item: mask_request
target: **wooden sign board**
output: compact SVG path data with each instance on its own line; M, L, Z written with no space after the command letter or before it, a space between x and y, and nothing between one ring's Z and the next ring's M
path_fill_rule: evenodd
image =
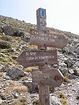
M50 64L58 64L57 57L57 50L56 49L54 50L45 51L37 50L27 51L23 51L20 56L19 56L17 60L19 63L20 64L24 66L25 67L38 66L43 66L45 63Z
M52 85L54 87L60 86L62 84L63 80L63 76L59 70L53 68L53 69L46 70L40 71L34 71L32 72L32 76L33 82L40 84L40 83L46 85Z
M39 35L40 34L36 35L30 35L29 38L29 44L32 45L42 46L43 48L43 46L48 47L62 48L64 48L67 44L67 38L63 35L56 35L58 34L52 35L43 34ZM26 42L28 38L28 37L27 35L24 39Z

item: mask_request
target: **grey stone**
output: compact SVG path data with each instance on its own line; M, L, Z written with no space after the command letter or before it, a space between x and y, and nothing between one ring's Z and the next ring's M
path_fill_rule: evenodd
M30 40L30 34L27 32L25 32L25 35L21 37L22 40L26 42L29 42Z
M5 80L10 80L10 77L8 75L7 76L5 72L3 75L3 76Z
M18 92L14 92L11 94L15 97L13 98L18 98L20 94Z
M7 25L2 27L3 31L5 34L6 35L13 35L14 33L13 28L10 26Z
M15 32L12 34L15 36L20 37L25 35L25 33L19 29L15 29Z
M59 98L56 97L56 96L52 96L51 95L50 100L51 105L62 105L59 99Z
M79 100L79 90L77 90L76 97L77 100Z
M61 63L59 63L59 69L62 73L64 75L68 73L68 69L66 64L63 62Z
M74 62L70 59L69 59L65 61L64 61L67 66L67 68L71 68L73 66Z
M0 97L2 100L6 100L6 96L0 93Z
M2 100L0 97L0 105L1 105L3 101Z
M0 33L4 32L3 31L1 25L0 28Z
M73 69L69 69L68 71L70 74L74 74L74 70Z
M35 83L27 81L23 81L23 84L28 87L28 91L31 93L35 93L38 92L38 85Z
M79 77L73 74L69 74L68 77L70 79L75 79Z
M75 51L73 52L77 53L78 56L79 54L79 45L78 43L75 47Z
M22 69L15 67L11 67L10 69L9 67L6 73L6 75L8 75L11 79L16 80L20 79L22 77L26 76L26 74Z
M74 71L74 75L79 76L79 68L76 68Z

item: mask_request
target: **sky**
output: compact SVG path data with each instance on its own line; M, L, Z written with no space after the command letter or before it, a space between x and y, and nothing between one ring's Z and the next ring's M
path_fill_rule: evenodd
M36 24L36 10L41 7L41 8L45 8L46 10L47 18L46 22L47 20L47 27L52 27L60 30L67 31L77 34L79 34L79 0L0 0L0 15L11 17L21 20L25 20L27 23L31 23Z

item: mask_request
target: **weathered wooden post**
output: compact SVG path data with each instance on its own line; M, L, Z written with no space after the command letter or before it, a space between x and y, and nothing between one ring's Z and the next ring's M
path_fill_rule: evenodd
M37 24L38 34L40 35L42 33L46 33L46 9L39 8L36 12L37 14ZM49 101L50 97L49 90L49 86L47 85L45 85L40 82L38 85L39 85L39 104L42 105L50 105L50 99ZM44 44L43 49L44 50L48 49L46 48ZM38 48L40 51L42 49L39 45ZM42 70L42 66L39 66L39 69Z
M57 83L58 79L59 79L61 85L63 78L63 77L58 71L58 75L56 72L56 70L54 73L55 68L54 71L53 69L51 73L51 69L50 71L48 65L47 66L48 61L46 62L45 60L46 63L46 67L45 65L44 70L43 68L44 64L43 66L39 66L39 68L42 72L42 73L46 75L43 75L43 79L45 80L44 82L43 80L39 82L38 86L39 84L39 97L40 105L50 105L50 98L49 85L52 85L52 83L54 88L56 83L56 87L57 85L58 87L59 83ZM38 35L40 36L42 33L44 36L45 37L50 37L46 35L49 33L47 33L46 24L46 9L40 8L37 10L37 23ZM47 50L47 46L45 42L43 45L42 43L43 48L44 49L42 49L41 45L40 47L41 44L39 44L38 45L38 49L41 50L41 49L44 50ZM56 43L54 39L54 44L53 44L55 48L57 41ZM51 80L54 75L53 81L50 82L50 78ZM45 81L49 81L48 82L48 83L45 84ZM57 56L57 49L55 55ZM49 41L50 44L49 44L51 47L51 44ZM44 42L45 40L46 39L43 40ZM41 43L43 42L41 40ZM52 72L53 72L54 72L53 75ZM48 59L44 59L46 60Z
M23 51L19 57L18 57L17 61L22 65L25 67L35 66L39 66L39 69L32 72L32 78L33 82L37 83L39 87L39 100L40 105L50 105L50 101L49 86L53 85L51 86L55 87L60 86L63 80L63 76L59 70L57 69L59 68L50 67L47 65L53 65L51 64L55 65L54 64L58 65L57 54L57 50L55 49L51 50L47 50L47 47L62 48L66 46L67 42L67 40L64 35L48 35L46 28L46 9L39 8L37 11L37 23L38 35L30 35L29 42L29 44L33 45L37 45L38 46L38 50Z

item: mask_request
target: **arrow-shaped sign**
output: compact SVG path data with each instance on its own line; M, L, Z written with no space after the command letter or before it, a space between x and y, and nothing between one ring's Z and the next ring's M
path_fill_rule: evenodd
M25 67L34 66L42 66L46 63L47 64L58 64L57 57L57 50L55 49L56 50L51 50L45 51L37 50L27 51L23 51L19 57L18 57L17 61L22 65Z
M34 70L36 71L32 71L32 76L33 82L40 84L40 83L44 85L52 85L54 87L60 86L63 81L63 76L60 71L54 68L50 69L45 69L41 71L37 70L38 71Z
M66 36L65 36L61 34L57 34L53 35L55 34L50 35L44 34L42 33L41 35L37 34L39 35L34 34L36 35L30 35L26 36L22 39L24 39L24 41L29 42L30 45L35 45L45 47L43 46L47 47L51 47L60 48L64 48L67 44L67 40Z

